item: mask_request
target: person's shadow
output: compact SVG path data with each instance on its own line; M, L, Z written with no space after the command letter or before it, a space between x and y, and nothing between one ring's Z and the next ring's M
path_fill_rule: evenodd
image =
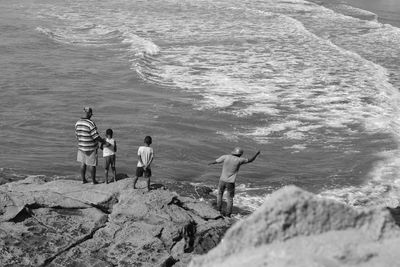
M117 173L116 176L116 181L117 181L129 178L129 176L125 173Z
M168 188L164 185L159 183L154 183L156 184L151 184L150 186L150 190L155 190L162 189L160 190L165 190ZM130 178L126 173L117 173L116 177L116 181L122 180ZM144 187L142 188L141 189L142 189L146 188ZM140 189L139 187L137 188Z
M161 184L151 184L150 186L150 190L166 190L167 188L165 185Z
M392 216L395 221L395 222L399 227L400 225L400 207L394 208L392 208L388 207L388 209Z

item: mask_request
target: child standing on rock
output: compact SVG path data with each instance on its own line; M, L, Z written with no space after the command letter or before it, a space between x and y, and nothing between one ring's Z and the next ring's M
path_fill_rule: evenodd
M150 136L146 136L144 140L144 146L140 146L138 150L138 161L136 171L136 175L133 182L133 188L136 189L136 185L138 178L144 176L147 180L147 190L150 191L150 178L152 174L151 172L151 168L150 166L154 158L154 154L153 150L154 149L149 146L152 144L152 139Z
M116 161L116 156L115 154L117 150L117 146L116 142L113 138L113 130L111 129L107 129L106 132L106 139L104 144L102 144L100 148L103 149L103 156L105 159L105 183L108 184L108 175L110 165L113 172L114 178L114 182L116 182L116 169L115 165Z

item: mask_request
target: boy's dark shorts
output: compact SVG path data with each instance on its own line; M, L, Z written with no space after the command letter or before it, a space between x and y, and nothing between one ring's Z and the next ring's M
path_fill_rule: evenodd
M114 155L106 156L105 159L105 169L108 170L110 165L111 165L111 168L115 168L116 157L115 153Z
M235 194L235 183L233 183L225 182L221 180L219 181L218 192L219 194L223 195L223 194L225 190L226 189L230 198L233 198Z
M144 177L149 178L147 177L151 177L152 173L151 174L151 169L149 168L148 167L145 171L143 167L137 167L136 172L136 176L138 177L142 177L144 174Z

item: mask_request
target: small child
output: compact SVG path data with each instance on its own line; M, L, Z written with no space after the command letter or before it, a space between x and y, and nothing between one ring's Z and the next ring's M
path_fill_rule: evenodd
M103 156L105 159L105 183L108 184L108 173L110 165L114 175L114 182L116 182L116 169L115 165L116 161L116 156L115 154L117 150L117 146L116 142L113 138L113 133L112 129L107 129L106 132L106 143L102 144L100 148L103 149Z
M133 182L133 188L136 189L136 185L138 178L143 176L148 179L147 180L147 190L150 191L150 178L152 174L151 172L151 168L150 166L152 162L154 157L154 153L152 148L150 146L152 143L152 139L150 136L146 136L144 140L144 142L145 146L140 146L138 150L138 160L136 172L136 175Z

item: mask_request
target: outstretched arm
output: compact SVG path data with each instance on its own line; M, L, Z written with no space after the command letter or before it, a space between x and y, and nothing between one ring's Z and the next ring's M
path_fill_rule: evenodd
M217 164L224 162L224 161L226 157L226 155L224 155L220 157L215 160L215 161L208 163L208 165L212 165Z
M253 162L258 156L260 154L260 150L259 149L253 157L249 159L247 163Z

